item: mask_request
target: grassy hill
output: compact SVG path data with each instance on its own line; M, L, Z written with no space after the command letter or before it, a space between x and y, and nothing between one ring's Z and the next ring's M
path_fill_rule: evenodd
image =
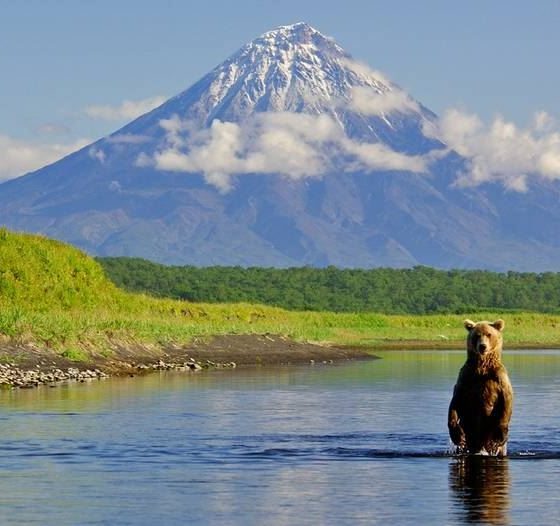
M172 343L187 344L192 338L228 334L276 334L299 340L343 344L380 346L393 345L461 346L465 336L462 324L463 315L404 316L369 313L296 312L249 303L209 304L153 298L146 295L129 293L119 289L106 277L102 268L96 261L74 247L36 235L14 233L0 228L0 337L7 341L30 342L53 349L61 353L78 354L92 349L108 353L118 345L133 346L139 343L160 346ZM534 344L559 345L560 316L528 313L506 314L506 345ZM504 315L498 312L476 314L477 319L491 319Z
M121 300L123 296L113 283L106 278L103 270L96 262L80 251L60 242L35 235L16 234L4 229L0 229L0 306L3 311L10 306L17 306L22 309L28 309L37 312L47 312L53 309L72 309L89 310L112 304Z

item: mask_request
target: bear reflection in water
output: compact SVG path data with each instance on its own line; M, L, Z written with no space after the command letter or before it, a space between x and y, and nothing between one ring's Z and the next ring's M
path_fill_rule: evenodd
M509 491L510 485L508 459L476 455L455 458L450 464L449 481L452 496L457 506L457 514L464 524L483 524L506 525L510 524L509 517L509 510L510 506Z

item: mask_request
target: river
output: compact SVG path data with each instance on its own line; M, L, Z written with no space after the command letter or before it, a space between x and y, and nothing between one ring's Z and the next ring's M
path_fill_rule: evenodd
M557 496L560 473L560 351L509 351L503 356L515 389L514 415L510 427L509 458L455 458L450 455L446 424L447 405L465 352L405 351L382 353L379 360L350 362L337 365L292 366L192 373L156 373L148 376L0 392L0 524L112 525L193 524L247 525L462 524L560 524L560 507Z

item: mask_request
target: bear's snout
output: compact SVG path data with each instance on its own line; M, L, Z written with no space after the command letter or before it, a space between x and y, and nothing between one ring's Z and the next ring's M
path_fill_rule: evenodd
M492 340L492 334L482 333L475 333L472 340L473 348L479 355L483 355L489 351L494 348L494 344Z

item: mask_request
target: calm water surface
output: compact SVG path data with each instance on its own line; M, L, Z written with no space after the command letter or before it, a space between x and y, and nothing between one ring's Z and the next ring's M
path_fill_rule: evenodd
M447 407L459 367L464 359L464 352L395 352L383 354L382 359L335 366L314 366L206 372L200 374L164 373L144 377L0 393L0 524L138 524L233 524L238 525L353 524L560 524L560 437L560 353L555 351L514 351L505 356L516 394L508 459L476 458L461 460L450 456L446 425Z

